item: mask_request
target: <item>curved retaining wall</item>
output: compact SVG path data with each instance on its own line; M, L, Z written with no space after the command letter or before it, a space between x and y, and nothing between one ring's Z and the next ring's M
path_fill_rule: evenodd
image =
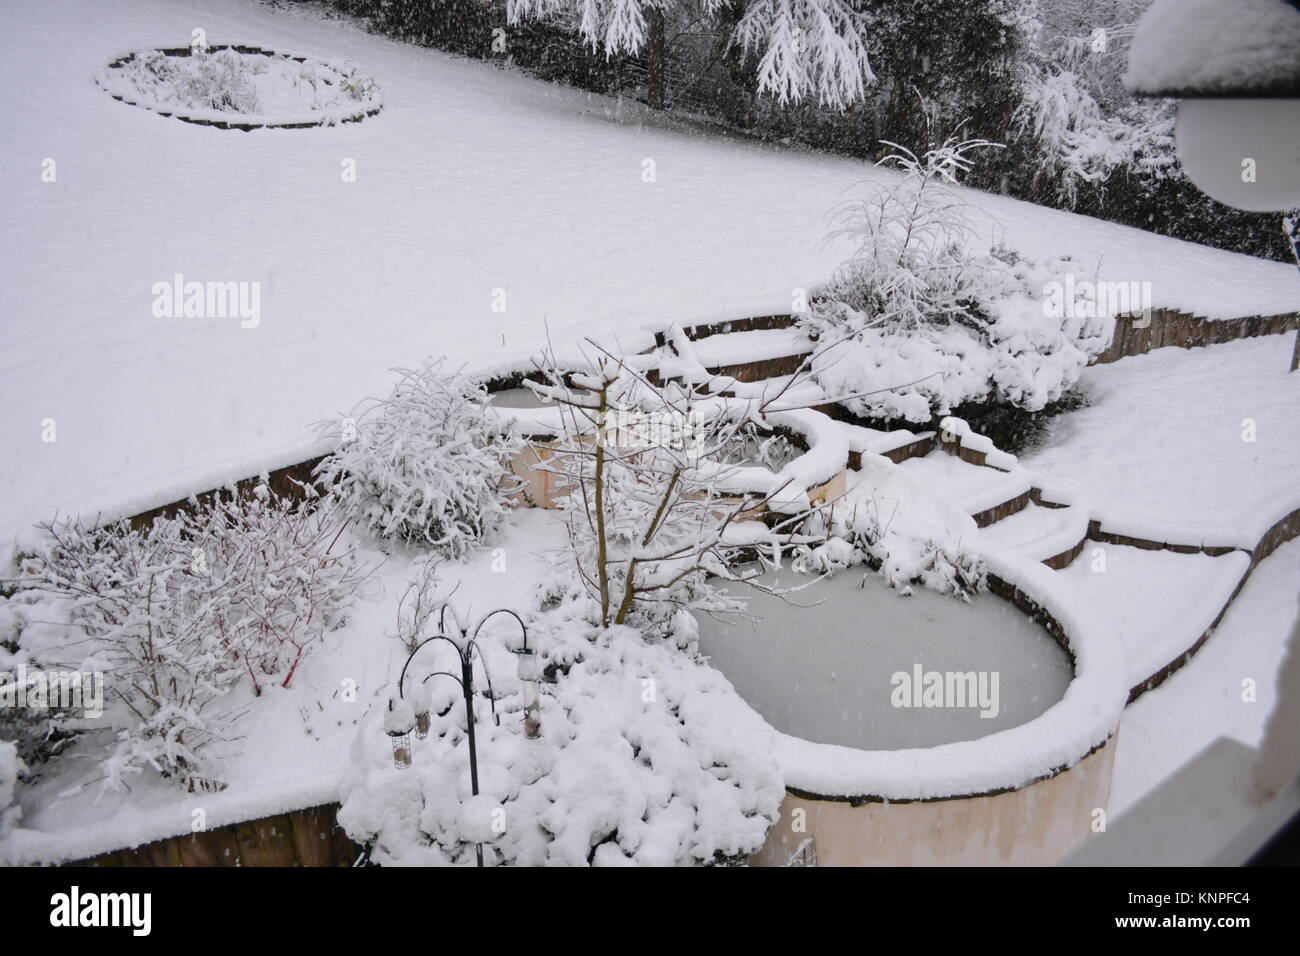
M1113 738L1069 769L1023 788L999 793L931 801L852 803L788 791L782 803L780 820L770 833L767 843L749 862L757 866L816 865L820 866L1055 865L1089 838L1095 809L1107 805L1114 752Z
M1248 337L1283 332L1300 327L1300 313L1212 321L1172 310L1153 310L1150 327L1137 330L1132 322L1117 322L1115 335L1110 346L1095 360L1096 364L1112 362L1119 358L1167 346L1195 347ZM685 335L692 340L728 333L793 327L795 320L792 315L766 315L684 328ZM285 494L296 494L296 487L288 479L307 481L320 456L270 472L273 490ZM895 461L929 453L934 443L929 438L886 454ZM185 499L134 516L131 520L146 522L161 514L173 514L185 505ZM516 387L528 373L521 370L513 375L490 380L489 389ZM767 361L783 362L788 374L793 373L807 355L795 355ZM985 464L978 452L961 449L961 457L973 464ZM741 378L736 372L748 370L748 365L730 366L732 377ZM667 342L663 333L655 333L656 348ZM246 481L250 485L259 479L251 478Z

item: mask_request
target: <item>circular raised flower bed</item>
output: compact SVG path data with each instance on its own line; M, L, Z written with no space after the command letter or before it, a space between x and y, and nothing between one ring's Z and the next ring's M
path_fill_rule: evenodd
M322 60L246 46L224 45L199 49L183 48L142 50L119 57L95 74L96 83L117 100L183 121L225 129L306 128L358 121L378 113L382 106L379 88L372 77L343 60Z

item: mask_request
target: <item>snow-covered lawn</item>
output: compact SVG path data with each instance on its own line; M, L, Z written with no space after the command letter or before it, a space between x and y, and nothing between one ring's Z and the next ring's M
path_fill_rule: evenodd
M726 140L644 110L364 33L351 25L246 0L201 3L164 0L51 0L38 4L7 3L0 51L11 75L23 77L24 95L4 97L0 114L9 160L0 171L7 215L0 229L4 347L0 351L0 547L22 526L55 514L141 508L299 458L315 448L308 426L390 386L389 368L441 352L478 365L539 344L596 332L638 347L667 322L711 321L790 309L792 289L822 282L847 251L822 245L827 213L846 188L866 176L892 176L849 160ZM93 83L94 72L129 50L186 44L197 26L212 44L235 41L326 59L344 56L379 83L385 108L378 116L340 128L243 133L192 126L114 101ZM1000 197L973 193L981 235L1034 256L1073 255L1083 277L1150 281L1153 303L1219 316L1280 313L1296 307L1294 270ZM185 281L260 283L256 328L235 318L155 318L153 286L181 274Z
M1294 336L1278 334L1198 349L1167 348L1085 370L1080 383L1092 398L1092 406L1054 420L1053 433L1044 448L1022 460L1049 492L1058 487L1087 502L1093 515L1109 531L1175 543L1254 548L1264 530L1300 505L1300 443L1296 442L1300 410L1300 375L1287 372Z

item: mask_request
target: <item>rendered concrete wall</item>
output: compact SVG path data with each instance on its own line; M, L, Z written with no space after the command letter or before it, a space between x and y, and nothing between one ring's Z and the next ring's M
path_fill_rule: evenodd
M786 866L796 852L809 864L814 850L817 866L926 866L1055 865L1086 841L1093 833L1094 810L1107 806L1116 737L1070 769L1022 789L997 794L912 803L867 802L856 806L846 801L814 798L787 793L778 824L770 831L766 845L749 861L755 866ZM796 831L801 811L804 829Z

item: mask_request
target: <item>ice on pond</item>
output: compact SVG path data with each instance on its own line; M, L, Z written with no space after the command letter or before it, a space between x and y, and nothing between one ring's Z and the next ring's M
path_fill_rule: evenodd
M490 404L502 408L536 408L551 407L552 403L546 402L539 398L535 392L526 387L518 387L491 393L489 397Z
M700 615L700 650L730 679L740 694L777 730L815 742L882 750L924 747L977 738L1027 722L1060 700L1074 674L1071 659L1047 632L1012 605L992 595L980 595L968 603L921 588L905 598L875 575L854 569L840 573L782 597L744 589L754 621ZM759 581L786 589L808 582L807 578L787 572L764 575Z

